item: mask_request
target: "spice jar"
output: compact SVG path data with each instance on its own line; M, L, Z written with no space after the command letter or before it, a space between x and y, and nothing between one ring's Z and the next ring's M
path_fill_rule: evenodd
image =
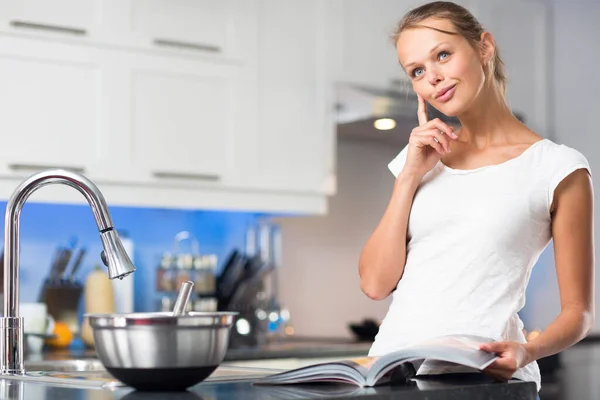
M180 254L177 258L177 265L176 280L175 278L176 284L176 289L174 290L179 290L183 283L191 280L191 274L193 266L193 260L194 258L192 254Z
M195 284L194 287L195 293L201 296L213 296L216 291L216 278L215 273L217 261L216 255L212 254L208 254L195 257L194 262L194 280Z
M158 291L163 292L171 292L175 290L174 273L174 256L169 253L165 253L162 257L159 266L157 270L156 283L156 287Z

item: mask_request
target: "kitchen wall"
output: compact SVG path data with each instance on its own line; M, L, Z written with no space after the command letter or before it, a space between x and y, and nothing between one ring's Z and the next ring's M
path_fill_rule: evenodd
M252 213L221 211L189 211L169 209L117 207L109 207L116 229L127 231L134 243L134 256L137 272L130 276L134 279L135 311L153 311L156 305L157 295L155 288L155 272L163 252L173 250L173 237L180 231L187 230L198 238L201 253L215 253L219 258L219 268L231 249L237 247L243 249L246 229L259 218L266 215ZM82 205L66 205L35 203L26 203L21 214L21 250L20 301L25 302L36 301L42 284L50 269L50 262L57 245L66 245L72 236L77 236L80 245L87 245L87 251L81 268L76 277L84 281L88 272L97 264L102 264L99 256L102 248L97 228L90 208ZM189 243L181 242L181 251L190 251ZM3 216L7 202L1 202L0 212Z
M278 219L284 239L283 244L283 264L280 275L281 301L289 310L297 334L311 336L329 336L340 337L352 335L346 326L352 320L358 322L364 318L383 319L389 301L374 302L363 295L360 289L358 273L358 258L363 246L380 219L389 200L394 179L386 164L401 150L385 145L369 142L339 141L337 159L338 179L338 194L329 200L329 214L324 216Z
M596 261L600 253L600 220L598 216L600 205L600 153L599 127L596 114L596 110L600 104L598 97L600 90L600 80L597 67L600 63L600 54L597 50L600 31L598 24L600 13L600 1L554 1L553 55L554 69L553 89L554 95L553 109L554 113L553 120L556 141L574 147L586 156L591 167L595 191L595 233ZM531 276L535 283L535 303L531 305L531 317L538 325L545 326L554 318L560 309L559 295L552 257L548 257L548 267L536 277ZM596 273L596 310L600 310L600 277ZM600 324L597 317L593 333L600 333Z

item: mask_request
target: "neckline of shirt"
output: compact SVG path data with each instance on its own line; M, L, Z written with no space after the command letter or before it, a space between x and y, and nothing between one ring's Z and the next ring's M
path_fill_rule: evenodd
M535 148L542 142L549 140L544 138L536 142L531 145L519 155L513 158L507 160L498 164L487 165L472 169L456 169L446 166L441 160L437 162L446 171L453 174L466 174L497 168L511 163L515 161L520 159Z

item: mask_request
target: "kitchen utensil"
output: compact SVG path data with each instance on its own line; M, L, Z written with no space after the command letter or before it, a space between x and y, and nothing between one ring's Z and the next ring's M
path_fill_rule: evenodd
M79 251L78 255L77 255L72 267L67 278L69 282L74 282L75 275L77 272L81 264L87 250L84 246Z
M192 289L194 285L192 281L187 281L182 284L176 301L174 307L173 312L173 316L179 316L184 315L189 299Z
M231 301L231 299L236 289L240 284L244 274L245 265L247 261L247 257L243 255L236 249L234 249L229 256L224 265L222 273L217 279L216 285L217 287L218 309L221 310L227 310Z
M236 312L191 312L181 316L173 316L173 312L158 312L154 313L109 314L86 314L92 328L98 357L109 372L120 381L139 390L183 390L202 381L212 373L222 361L228 348L229 336Z

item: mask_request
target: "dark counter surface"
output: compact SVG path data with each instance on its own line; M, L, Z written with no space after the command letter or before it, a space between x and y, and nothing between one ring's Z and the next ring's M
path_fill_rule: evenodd
M68 400L133 400L137 399L194 400L215 400L226 399L247 400L344 398L361 399L406 399L410 400L423 399L434 400L459 399L463 400L478 399L489 399L533 400L538 398L534 382L512 381L505 383L491 382L485 375L473 374L473 377L448 379L434 378L413 379L409 384L371 388L358 388L350 385L322 384L283 386L254 386L248 381L209 383L202 383L184 392L139 392L125 387L114 391L95 389L77 389L11 380L0 380L0 398L4 400L20 400L24 399L47 400L53 399Z

